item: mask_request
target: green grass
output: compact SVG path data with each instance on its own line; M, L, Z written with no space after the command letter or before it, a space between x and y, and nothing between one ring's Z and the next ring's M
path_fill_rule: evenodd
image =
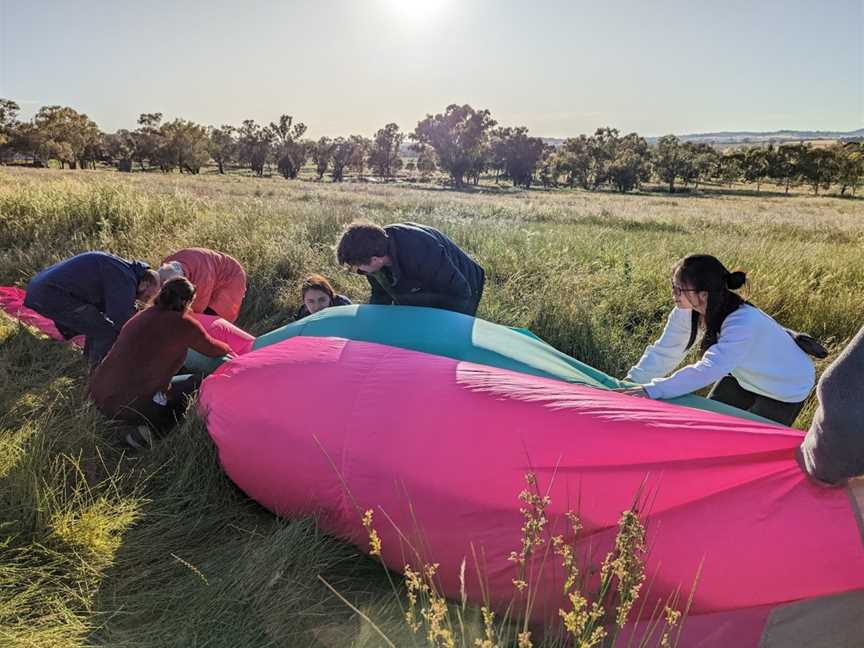
M299 303L298 286L304 272L320 271L332 278L336 289L361 302L368 291L363 279L336 268L332 249L342 225L361 216L381 223L412 219L442 228L487 267L489 280L479 315L505 324L528 327L555 346L613 375L622 376L660 329L671 305L668 287L670 266L687 252L707 252L751 273L751 300L790 327L817 335L836 354L862 324L864 297L864 203L830 197L636 194L627 196L570 191L447 192L434 187L311 183L265 178L13 170L0 170L0 284L23 284L40 268L84 249L103 249L154 263L178 247L197 244L223 250L243 260L251 285L238 323L257 335L288 322ZM78 353L0 317L0 646L378 646L381 639L317 579L320 573L350 601L381 623L398 645L410 645L382 569L351 547L320 534L313 521L277 520L238 491L222 473L203 425L194 418L153 451L131 458L118 449L117 429L86 402L86 368ZM812 402L796 423L805 428L812 413Z

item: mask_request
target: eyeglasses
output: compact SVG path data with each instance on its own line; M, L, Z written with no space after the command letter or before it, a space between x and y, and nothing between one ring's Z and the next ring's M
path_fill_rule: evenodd
M700 290L698 289L684 288L677 285L673 282L671 285L671 287L673 294L681 294L687 292L700 292Z

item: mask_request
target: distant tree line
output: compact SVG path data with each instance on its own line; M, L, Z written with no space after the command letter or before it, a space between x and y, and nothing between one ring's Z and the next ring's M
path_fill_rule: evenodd
M368 172L386 180L402 172L427 178L438 169L454 187L477 183L484 174L518 186L577 187L591 191L609 189L625 193L659 181L672 192L681 187L697 189L701 182L754 184L757 192L766 181L785 187L808 186L814 193L838 185L841 195L854 194L864 179L864 145L859 142L839 142L824 148L801 143L721 150L704 143L683 142L671 134L660 138L653 146L637 133L621 135L616 128L598 128L594 134L569 138L556 148L529 134L527 127L500 127L488 109L476 110L469 105L450 105L441 113L424 117L411 133L403 133L395 123L387 124L370 138L360 135L312 140L304 138L308 126L287 114L266 125L248 119L238 126L207 127L181 118L165 122L161 113L141 113L135 129L104 134L91 119L69 107L43 106L30 121L19 121L19 106L13 101L0 98L0 163L23 161L42 167L54 159L63 168L92 168L101 163L126 171L155 169L195 174L212 162L223 175L230 168L244 168L259 176L276 171L286 178L296 178L303 167L311 162L320 181L329 172L332 182L341 182L349 170L361 178ZM406 145L414 154L405 165L401 152Z

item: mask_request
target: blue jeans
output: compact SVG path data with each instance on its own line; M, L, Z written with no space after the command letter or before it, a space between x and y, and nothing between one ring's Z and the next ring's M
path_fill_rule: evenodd
M98 365L113 345L119 333L119 329L94 305L80 300L59 287L42 284L29 287L23 305L52 320L66 340L81 334L85 336L84 354L92 365Z

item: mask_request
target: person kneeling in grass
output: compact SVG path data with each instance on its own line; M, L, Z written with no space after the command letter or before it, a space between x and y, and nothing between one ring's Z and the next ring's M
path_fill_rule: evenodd
M329 281L321 274L311 274L304 278L301 288L301 295L303 303L297 312L295 320L301 319L332 306L344 306L352 303L348 297L335 293Z
M680 260L673 273L671 290L675 305L660 339L648 347L637 364L631 368L625 380L642 385L618 390L633 395L661 399L675 398L714 384L707 397L786 425L793 423L815 383L815 368L792 334L767 315L733 291L742 288L746 281L746 273L728 271L718 259L709 255L692 255ZM664 378L682 361L701 332L701 359Z
M482 267L442 233L433 227L411 223L394 224L381 227L369 222L354 222L345 229L337 246L337 259L340 265L347 265L354 271L366 276L371 288L370 304L388 304L431 307L455 311L474 316L478 308L485 281L485 273Z
M819 381L817 388L818 407L809 430L799 450L799 461L806 473L819 482L830 485L843 485L849 479L864 475L864 328L862 328L840 355L825 371Z
M110 350L124 324L135 314L137 304L149 302L160 289L160 276L143 261L130 261L105 252L91 251L82 253L53 265L37 274L28 284L24 305L54 322L58 330L67 340L80 335L85 335L84 353L91 365L96 366Z
M93 374L90 384L90 394L98 409L108 417L140 424L137 431L126 436L126 441L133 447L149 446L152 442L152 430L161 435L173 427L186 408L187 398L200 386L201 376L192 375L172 380L183 364L189 347L208 357L235 356L228 345L212 338L190 313L190 306L195 296L195 289L186 278L176 278L165 282L152 306L131 318L122 329L114 346Z

